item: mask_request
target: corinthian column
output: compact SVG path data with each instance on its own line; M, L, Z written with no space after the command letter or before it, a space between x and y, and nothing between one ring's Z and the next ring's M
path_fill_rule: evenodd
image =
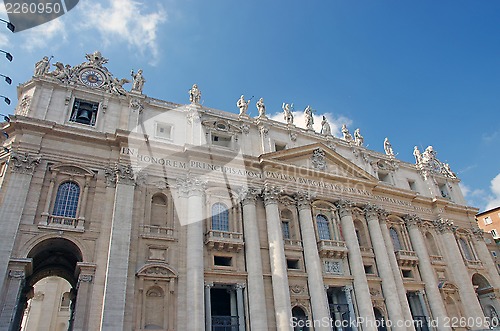
M271 265L272 282L276 321L276 326L278 331L290 330L291 320L292 316L291 311L291 304L287 272L286 258L285 258L283 238L278 206L278 199L282 191L276 187L266 185L263 194L265 206L269 246L269 250Z
M477 228L472 229L474 235L476 239L474 242L474 246L479 258L483 264L485 266L492 283L491 285L500 291L500 276L497 271L495 264L493 261L491 254L484 240L483 233L485 232L481 229Z
M2 223L0 234L0 289L5 289L5 283L8 265L14 245L14 241L16 237L23 212L34 171L40 160L40 156L34 156L27 154L18 154L12 151L8 167L10 171L4 180L2 203L0 209L0 219ZM8 303L0 302L0 307ZM0 298L6 297L0 293ZM3 321L0 326L3 326Z
M260 190L253 188L245 188L240 192L240 196L243 209L243 217L245 248L246 265L247 269L247 290L249 306L249 318L251 330L268 330L267 319L267 314L262 266L262 261L259 234L259 230L257 226L256 205L256 197L260 194Z
M388 227L386 222L388 213L380 209L379 213L379 217L381 231L386 248L389 261L391 267L395 282L399 299L401 306L403 314L405 320L409 321L413 319L408 300L406 294L406 288L405 288L400 270L396 257L394 253L394 248ZM411 330L415 330L414 326L412 325L407 329Z
M178 180L178 186L180 191L187 195L187 238L186 261L186 306L190 312L187 317L186 330L201 330L205 327L204 310L204 275L203 246L203 214L203 198L205 190L206 182L188 176Z
M420 231L419 226L421 223L421 219L415 215L406 215L404 218L413 247L419 259L419 269L421 277L425 284L425 289L433 317L433 318L437 323L436 328L440 331L450 330L449 326L445 322L447 315L444 304L439 291L438 285L433 266L432 266L422 233Z
M299 219L302 237L306 270L313 317L314 320L322 321L329 320L330 316L327 297L324 287L321 263L317 247L317 243L311 209L311 196L306 192L298 192L296 196L299 215ZM330 326L319 325L314 330L331 330Z
M127 292L128 272L130 252L130 245L135 185L135 178L131 165L126 165L116 164L114 168L114 172L116 183L115 196L111 226L111 231L108 249L109 255L108 255L102 317L101 328L103 330L118 331L126 329L125 322L125 311Z
M442 242L446 243L445 250L447 258L446 262L450 269L454 281L458 287L461 300L464 304L462 306L467 317L477 318L480 317L484 319L484 314L477 298L472 282L471 278L465 265L456 239L454 233L457 228L450 220L444 219L437 219L434 223L442 238ZM482 329L477 325L472 325L471 329Z
M364 210L368 224L370 234L376 260L377 267L380 276L383 280L382 285L383 294L385 298L385 302L388 310L389 318L393 324L392 330L406 330L403 321L403 313L399 299L396 285L383 237L379 224L379 217L378 219L379 208L372 205L367 205Z
M365 272L360 249L356 234L351 209L353 204L349 201L343 200L336 203L341 221L342 231L346 245L348 249L348 259L351 273L354 278L353 282L357 305L358 307L359 317L365 321L365 325L362 325L362 329L366 331L371 330L376 330L374 312L369 288Z

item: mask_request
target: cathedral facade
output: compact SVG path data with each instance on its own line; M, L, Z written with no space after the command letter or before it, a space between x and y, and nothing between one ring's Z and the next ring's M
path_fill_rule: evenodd
M149 97L141 92L145 82L142 71L132 74L131 81L114 77L105 66L107 59L98 52L86 55L86 61L74 67L57 62L51 72L47 58L36 64L34 77L18 87L19 102L11 119L1 125L8 137L0 154L1 171L0 212L0 330L19 330L26 319L28 303L37 299L36 284L48 277L59 277L71 284L62 301L69 310L68 330L187 330L249 330L253 331L276 330L481 330L498 325L500 278L489 249L474 218L478 210L466 205L458 179L447 164L440 162L431 145L424 152L415 147L415 164L398 160L387 138L384 144L385 154L365 148L359 128L352 135L344 125L342 138L333 137L326 117L320 133L313 130L312 108L305 108L306 129L295 126L292 105L282 104L286 124L268 119L263 98L256 103L260 115L254 119L248 115L249 101L242 96L237 102L238 114L204 107L200 103L201 92L195 84L189 91L189 104L177 104ZM130 91L123 86L132 83Z

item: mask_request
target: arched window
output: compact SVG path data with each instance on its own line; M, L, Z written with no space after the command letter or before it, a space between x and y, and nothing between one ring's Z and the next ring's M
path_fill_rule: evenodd
M331 236L330 232L328 219L323 215L319 214L321 215L317 215L316 220L318 232L319 239L322 240L331 240Z
M391 238L394 248L395 251L399 251L402 250L402 247L397 230L392 227L389 229Z
M308 318L306 312L301 307L297 306L294 306L292 310L292 316L297 322L297 326L294 327L294 331L307 331L310 329L307 327L308 323Z
M459 241L461 247L464 254L464 257L468 260L474 260L469 246L467 242L462 238L460 238Z
M54 205L53 214L54 216L58 216L75 218L77 210L80 191L79 185L74 182L65 182L60 185L58 189Z
M216 203L212 205L212 230L221 231L229 231L229 212L227 206L222 203Z
M152 197L151 204L151 216L150 221L151 225L161 226L165 226L167 222L167 201L164 195L160 194L157 194Z

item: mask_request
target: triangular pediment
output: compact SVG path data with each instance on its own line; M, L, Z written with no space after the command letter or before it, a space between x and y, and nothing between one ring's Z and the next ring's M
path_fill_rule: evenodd
M328 176L348 178L355 178L357 179L378 182L376 178L366 171L339 154L327 146L321 143L317 143L308 145L260 155L260 161L266 165L278 167L283 169L292 167L299 168L304 168L321 175Z

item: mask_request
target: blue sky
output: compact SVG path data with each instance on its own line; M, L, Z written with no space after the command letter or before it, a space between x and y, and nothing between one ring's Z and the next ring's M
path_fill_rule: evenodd
M81 0L76 8L60 18L33 29L14 34L7 30L0 32L0 47L15 55L12 64L0 57L0 73L8 75L14 80L12 87L0 82L0 92L15 101L15 86L29 79L33 72L33 64L45 55L54 56L54 60L73 65L84 62L84 54L99 50L110 60L107 66L115 76L129 78L129 70L142 68L147 81L143 92L152 97L179 103L188 103L188 90L193 83L199 83L204 106L237 113L235 103L240 95L255 96L249 109L256 115L255 100L263 96L268 113L280 113L282 102L294 102L296 111L301 111L310 103L318 116L326 114L336 129L335 135L340 136L339 126L346 122L352 133L359 126L369 148L383 152L383 139L388 136L399 159L413 163L412 147L433 145L441 161L448 162L461 179L468 203L482 210L500 205L500 2L495 0L475 1L350 1L257 1L215 0L211 1ZM10 113L15 109L11 106L0 105L0 111ZM4 11L0 17L8 18Z

